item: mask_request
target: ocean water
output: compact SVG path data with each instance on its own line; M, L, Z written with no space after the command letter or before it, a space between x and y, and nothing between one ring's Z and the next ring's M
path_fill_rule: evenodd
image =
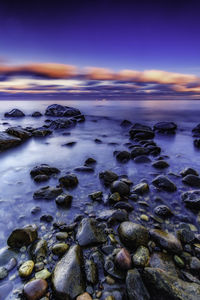
M63 136L59 131L46 138L32 138L20 146L9 150L0 154L0 248L6 247L6 239L14 228L35 223L43 235L51 229L51 224L40 223L40 215L49 214L53 216L55 221L71 222L75 216L81 213L98 215L101 210L110 208L97 202L93 202L87 197L91 192L102 190L106 196L109 191L103 187L99 179L99 171L110 169L121 175L125 175L136 184L145 178L150 184L157 171L149 164L135 164L132 160L125 164L118 163L113 155L114 151L127 149L125 143L130 142L127 128L123 128L119 125L123 119L127 119L134 123L139 122L145 124L152 125L159 121L175 121L178 126L176 136L156 135L155 141L162 149L162 155L167 155L170 167L161 173L167 174L171 172L177 174L185 167L192 167L200 172L200 151L194 148L191 130L200 122L200 101L102 101L0 101L0 130L5 130L8 126L17 125L38 127L43 124L46 117L42 117L38 119L33 118L29 115L36 110L44 113L46 107L53 103L58 103L79 108L86 117L86 121L79 124L75 127L64 132L70 132L70 136ZM33 200L33 192L43 186L49 185L56 186L60 175L51 179L48 183L41 183L37 184L30 178L30 171L33 167L42 163L46 163L59 168L62 175L69 171L74 173L74 168L81 166L88 157L96 158L97 162L94 173L85 174L77 173L79 180L79 187L69 192L73 195L72 208L64 210L57 207L54 201L39 201ZM183 185L180 178L172 175L171 179L178 185L179 190L172 195L167 193L158 193L151 185L151 191L149 195L149 213L151 213L156 205L153 199L157 195L162 196L165 202L178 214L186 215L190 222L198 226L195 215L184 207L180 198L181 191L191 189ZM4 113L14 108L18 108L23 110L27 117L17 120L4 118ZM130 214L130 219L134 220L138 218L141 208L134 203L135 210ZM41 206L41 212L36 215L31 215L31 209L36 206ZM62 145L69 142L77 142L73 147L66 147ZM101 139L102 143L97 145L94 141L96 138ZM179 219L173 218L173 224L179 223ZM16 280L15 285L21 285L21 280ZM46 229L42 232L43 224ZM10 124L3 125L4 121Z

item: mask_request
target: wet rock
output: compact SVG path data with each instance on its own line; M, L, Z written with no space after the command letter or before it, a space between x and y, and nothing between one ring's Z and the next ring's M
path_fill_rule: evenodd
M143 226L132 222L127 221L121 223L118 229L119 236L122 242L128 247L132 249L136 248L141 245L146 246L148 242L149 234L147 229Z
M112 181L111 188L111 192L113 193L117 192L121 195L119 196L125 196L129 194L130 193L130 189L129 185L124 182L120 180L118 180L113 182Z
M194 190L190 191L182 193L181 197L186 206L188 206L190 208L199 210L200 208L200 190Z
M97 144L101 144L102 142L103 141L97 138L93 141Z
M40 218L41 223L42 222L51 223L53 221L53 217L50 215L44 214L46 215L42 215Z
M45 182L49 180L51 178L49 176L45 175L38 175L34 177L34 181L40 183L41 182Z
M65 176L59 178L59 181L61 185L62 186L66 188L73 188L77 186L79 182L77 176L75 174L71 173L70 174L66 174Z
M58 117L64 117L62 116L69 117L76 116L81 114L79 110L75 108L71 107L69 107L57 104L53 104L49 106L48 106L45 112L46 117L47 116Z
M76 300L92 300L92 297L86 292L82 294L77 297Z
M151 160L148 156L144 155L140 155L134 158L134 160L135 163L147 163L151 162Z
M9 112L7 112L3 115L6 117L13 117L18 118L26 116L25 115L21 110L17 109L14 109Z
M198 176L199 174L197 171L192 168L186 168L184 169L180 172L180 174L183 178L184 177L188 175L194 175Z
M51 274L48 270L48 269L45 268L43 269L42 270L35 273L35 278L38 279L44 279L45 280L49 278L50 276L51 278Z
M36 200L40 199L43 200L50 200L54 199L63 192L62 188L53 187L47 186L45 186L34 192L33 197Z
M200 270L200 260L196 257L191 257L190 260L190 264L189 265L191 270L194 271L199 272Z
M159 122L154 125L154 130L160 133L174 134L177 128L177 125L173 122Z
M146 288L140 275L140 274L137 269L132 269L134 270L130 270L127 272L126 281L126 287L128 295L128 299L133 300L149 300L150 298L150 296L147 289Z
M116 154L116 159L121 162L124 163L128 162L130 160L131 156L129 152L127 151L121 151Z
M56 239L59 240L64 240L68 238L68 233L66 232L60 232L56 233Z
M124 248L122 248L117 254L115 258L115 261L119 268L125 270L131 269L132 263L131 259L131 255L130 255L129 251Z
M169 275L168 273L158 268L145 268L144 272L143 273L143 279L153 299L169 299L176 300L180 299L189 300L195 300L199 299L200 295L200 285L199 285L195 283L187 282L182 280L177 277Z
M132 258L133 265L137 267L143 267L148 266L149 263L150 255L148 248L147 248L143 246L139 246L134 254Z
M121 199L120 194L117 192L113 193L109 196L109 201L115 203L120 201Z
M176 265L180 268L184 268L185 264L183 260L177 255L174 255L174 261Z
M94 172L94 169L92 167L86 166L79 166L81 167L77 167L73 170L77 172L89 173Z
M160 160L153 162L152 165L154 168L159 169L163 169L169 167L169 165L166 161L162 160Z
M126 120L123 120L120 124L120 126L124 127L128 127L132 125L132 123L128 120L124 119Z
M87 280L89 283L96 284L98 281L98 270L96 264L91 260L86 260L85 265L85 271Z
M141 182L143 183L140 183L133 187L132 191L130 192L143 195L144 194L149 192L149 185L145 182Z
M154 213L160 217L166 218L172 215L173 214L169 207L165 205L160 205L156 207L155 206Z
M113 259L113 257L107 256L105 260L104 269L108 274L117 279L119 279L123 280L125 277L125 272L126 274L125 270L121 269L118 267L116 265Z
M189 225L185 224L180 224L182 225L181 228L178 229L177 234L178 238L180 239L182 243L186 244L190 243L189 244L195 240L195 233L190 229Z
M24 129L19 126L17 127L10 127L6 130L6 134L7 133L11 135L21 139L21 140L25 140L31 137L31 133Z
M121 222L128 220L128 215L126 210L122 209L109 209L105 210L104 208L104 210L99 212L98 215L97 220L106 221L108 221L108 223Z
M63 193L55 198L57 199L55 200L57 205L63 207L68 208L71 204L73 198L70 194L64 193Z
M37 118L37 117L41 117L42 115L42 113L37 111L36 111L34 112L33 112L31 116Z
M166 176L162 175L160 175L156 177L152 182L153 185L160 189L165 191L172 192L176 191L177 189L176 185Z
M30 225L23 228L15 229L10 235L7 241L8 246L12 248L20 248L23 246L27 246L29 245L37 239L37 228L34 226L33 226Z
M127 211L128 212L132 212L130 211L134 210L133 206L127 202L120 201L118 202L114 205L115 210L116 209L122 209Z
M0 132L0 152L16 146L22 143L22 140L21 139L10 135L5 132Z
M70 248L69 250L62 258L57 264L53 272L52 282L55 296L56 296L56 299L62 299L66 298L73 299L79 295L85 292L85 284L84 275L82 271L82 252L80 246L76 245Z
M81 222L79 226L76 238L80 246L90 246L95 244L104 243L106 240L106 236L102 228L98 226L98 224L96 220L92 218L84 218Z
M58 119L54 120L50 123L49 128L53 130L65 129L74 127L76 123L76 121L71 119L63 118L62 119Z
M39 128L38 128L33 131L32 134L34 137L44 137L48 136L52 134L52 131L49 129L47 129L43 127Z
M26 299L31 300L38 300L42 298L46 293L48 285L46 281L47 280L39 279L35 279L35 280L28 282L24 287L23 291L26 298Z
M195 137L199 137L200 131L200 124L199 124L192 129L193 135Z
M12 257L9 261L7 265L6 266L7 271L12 271L10 270L14 269L17 264L17 259L14 257Z
M195 139L193 143L195 144L193 145L197 148L200 148L200 139ZM199 135L199 134L198 133L198 135Z
M188 185L192 187L200 187L200 177L199 177L195 175L189 174L190 175L185 175L187 176L183 177L182 181L183 183Z
M69 247L69 245L65 243L58 243L54 245L53 244L52 250L53 254L58 255L56 256L60 256L64 254L65 254Z
M118 179L118 175L115 173L109 170L105 171L104 171L100 173L99 172L99 177L103 182L106 186L109 186L112 182L117 180Z
M42 164L38 166L36 166L30 171L30 175L33 177L40 175L44 175L49 176L56 174L57 174L61 171L60 170L54 167L52 167L46 164Z
M98 200L96 201L102 200L103 195L102 191L95 191L97 192L92 192L94 193L89 194L89 197L93 200Z
M139 156L146 155L150 154L149 153L148 149L144 148L140 146L136 146L136 148L135 146L131 152L131 158L133 159Z
M43 261L46 257L47 253L47 241L43 239L39 239L38 241L31 246L30 250L30 254L32 258L35 262L39 262Z
M137 123L135 123L131 128L129 132L130 136L132 139L135 138L139 138L141 140L153 139L154 137L154 133L151 127Z
M0 280L2 280L8 276L8 270L4 267L0 267Z
M176 276L178 275L176 269L174 262L171 255L166 253L160 252L155 252L151 255L150 260L149 264L151 268L159 268L167 272L171 275Z
M30 276L33 270L34 266L34 262L31 260L29 260L25 262L20 266L19 271L20 278L21 277L26 277Z
M170 252L176 253L180 253L182 250L182 246L180 242L173 234L157 229L153 229L151 230L150 231L150 235L153 241L163 248Z
M94 159L90 157L89 158L85 160L84 165L92 165L96 164L97 161Z

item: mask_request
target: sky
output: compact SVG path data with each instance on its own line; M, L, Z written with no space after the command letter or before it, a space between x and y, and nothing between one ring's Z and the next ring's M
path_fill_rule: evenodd
M200 1L196 0L185 1L177 0L142 0L138 1L116 0L64 0L46 1L0 0L0 99L74 99L97 100L105 99L116 100L161 99L200 99Z

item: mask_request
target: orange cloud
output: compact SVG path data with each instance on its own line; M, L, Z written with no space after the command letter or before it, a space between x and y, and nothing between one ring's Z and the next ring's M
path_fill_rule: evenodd
M88 67L87 69L86 67L86 77L91 80L112 80L116 79L116 74L109 69L103 68L92 67Z

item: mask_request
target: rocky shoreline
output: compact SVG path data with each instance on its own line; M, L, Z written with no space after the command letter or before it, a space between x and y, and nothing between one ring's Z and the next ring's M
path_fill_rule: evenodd
M123 169L129 161L133 161L135 169L148 164L155 170L151 183L145 178L139 182L133 178L129 178L120 171L120 166L118 173L106 168L97 175L102 188L85 195L86 202L92 205L101 204L103 209L91 212L86 208L74 218L73 222L60 222L54 215L44 214L40 217L37 224L29 224L24 227L17 228L10 233L7 242L8 247L0 248L0 299L7 299L5 295L11 295L9 299L26 299L35 300L39 299L116 300L128 299L135 300L166 300L200 300L200 236L199 231L200 217L199 213L200 205L200 179L198 170L191 167L183 167L179 174L166 171L170 166L167 155L162 154L163 149L154 141L156 135L167 136L176 135L178 128L174 122L159 122L152 127L137 123L133 124L127 120L123 120L120 125L129 139L122 150L113 150L113 158ZM92 157L88 157L81 166L75 166L74 171L64 173L56 166L41 163L29 170L31 179L37 184L44 183L44 186L36 188L33 194L33 202L39 201L54 201L57 208L69 210L73 201L72 191L79 188L81 175L88 174L88 180L93 180L93 175L98 161ZM37 128L13 126L0 133L0 152L15 147L32 138L44 138L57 132L61 134L88 119L77 109L54 104L46 108L45 114L47 118L42 126ZM200 148L200 124L192 130L195 148ZM5 118L25 118L25 114L17 108L5 114ZM193 224L181 210L179 202L197 218L197 223ZM167 197L173 198L177 194L180 200L175 203L175 208L168 204ZM13 289L9 275L11 271L12 279L20 281L20 289ZM41 207L36 204L31 213L36 216ZM57 182L55 186L47 184L52 178L56 178ZM148 210L151 205L149 195L153 196L153 211ZM34 111L32 118L40 118L42 114ZM101 145L101 139L96 138L94 142ZM136 215L134 214L136 206L140 206ZM73 147L74 143L66 146Z

